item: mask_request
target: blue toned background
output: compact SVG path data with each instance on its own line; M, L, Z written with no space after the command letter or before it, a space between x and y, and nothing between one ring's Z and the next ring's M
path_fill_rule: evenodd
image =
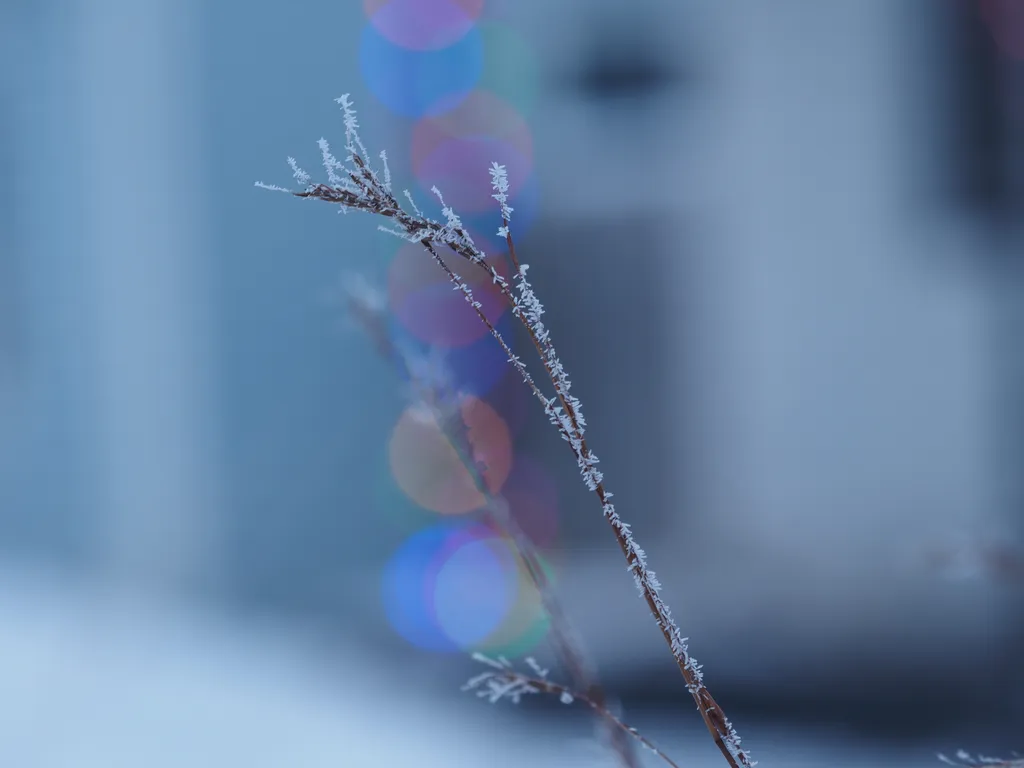
M385 148L395 184L437 217L436 183L496 265L505 264L487 169L493 159L508 165L514 232L588 416L594 451L719 699L762 764L934 764L934 752L962 747L987 754L1017 750L1024 711L1021 346L1024 300L1024 18L1013 0L787 0L772 6L665 0L375 0L295 4L137 0L7 1L0 9L0 98L0 539L0 765L363 764L592 764L599 757L582 714L549 701L489 709L457 689L474 672L471 650L551 658L536 597L504 542L485 526L457 465L410 409L407 384L346 313L340 286L356 274L381 291L392 339L472 396L466 419L488 458L488 478L533 539L608 685L636 723L682 763L718 760L568 453L453 291L414 247L376 231L377 221L254 188L254 181L289 184L288 154L320 180L319 137L344 154L338 95L351 93L371 156ZM503 330L512 319L482 280L474 287Z

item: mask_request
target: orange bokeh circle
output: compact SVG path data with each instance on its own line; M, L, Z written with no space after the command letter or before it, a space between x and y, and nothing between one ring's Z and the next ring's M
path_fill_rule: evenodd
M389 457L393 478L407 496L422 507L443 514L462 514L483 507L485 500L452 442L425 407L414 404L402 414L393 430L389 446ZM475 461L485 466L484 479L489 492L498 493L509 475L512 463L512 441L505 421L489 404L473 396L465 396L459 406Z

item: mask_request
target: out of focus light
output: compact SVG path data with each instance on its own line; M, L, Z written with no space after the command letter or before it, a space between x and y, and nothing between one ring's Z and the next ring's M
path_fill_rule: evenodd
M549 628L550 623L536 587L523 562L515 558L517 591L515 603L511 607L501 625L478 646L478 650L494 655L503 655L512 658L530 653L543 639ZM554 585L556 580L554 570L542 556L540 562L548 583ZM509 542L502 540L504 546L509 547Z
M471 29L483 10L484 0L364 0L363 4L366 14L374 28L389 41L400 47L417 51L438 50L449 46L461 40Z
M978 0L978 7L981 14L992 35L1003 54L1014 59L1024 60L1024 4L1018 0Z
M517 110L521 115L527 115L532 111L537 97L539 80L539 68L538 57L525 38L518 34L510 26L491 22L478 25L483 38L484 54L483 70L478 86L479 90L494 94Z
M489 391L484 399L502 416L513 440L518 437L526 423L527 412L535 405L529 401L532 396L517 372L511 366L506 365L505 372L493 388Z
M395 113L413 118L436 112L444 107L438 105L455 103L470 93L479 79L483 66L483 47L480 33L475 27L457 42L439 50L420 51L399 47L381 34L375 26L367 25L363 30L360 49L360 65L366 84L377 99Z
M538 462L527 456L517 455L511 472L502 490L502 495L508 503L511 516L520 529L538 547L543 549L554 544L557 534L558 493L555 481L550 471Z
M508 279L507 243L496 233L501 222L488 171L494 161L507 166L514 232L523 236L539 213L539 186L533 170L533 141L523 116L535 102L538 79L536 57L525 41L505 26L483 21L484 0L363 0L369 23L363 32L360 59L365 81L373 95L394 113L414 119L409 155L416 180L429 194L436 185L492 265ZM550 476L528 459L513 460L513 437L523 428L528 396L518 376L510 372L506 352L431 257L416 243L399 248L389 268L390 337L406 361L403 375L459 401L475 461L482 465L489 492L503 495L516 522L538 547L552 544L557 533L557 494ZM536 588L510 544L495 527L467 520L464 526L434 526L412 535L393 557L384 578L384 598L393 628L413 645L436 651L476 648L508 654L529 651L547 630ZM421 405L408 408L395 425L388 445L388 477L377 478L376 501L386 518L406 532L426 523L431 514L459 515L481 510L486 503L459 454L435 417ZM513 349L514 326L509 304L485 272L446 252L445 263L468 282L483 312ZM431 192L426 205L437 204Z
M488 527L476 524L461 526L444 524L431 527L409 538L393 555L385 570L382 586L382 597L386 614L395 631L411 643L423 649L440 652L477 649L498 652L529 649L542 639L547 628L538 594L523 566L508 543ZM552 577L551 567L544 563L545 572Z
M376 524L391 530L410 535L437 522L437 513L423 507L410 498L396 483L387 450L381 450L382 457L375 467L373 478L373 508Z
M403 413L393 431L389 451L391 467L396 483L409 497L424 508L444 514L462 514L482 507L486 502L449 439L433 417L419 406L412 406ZM484 478L489 491L499 493L511 470L512 448L510 436L502 418L484 401L470 395L461 401L461 411L476 461L485 465Z
M446 378L454 391L483 398L506 374L508 366L507 355L500 344L488 333L470 344L458 347L442 347L425 343L416 337L396 320L392 324L391 332L395 343L418 358L426 359L432 356L437 360L438 374ZM506 313L494 325L511 349L515 350L513 340L513 322L511 313ZM474 321L480 325L480 320L474 316Z
M446 202L462 214L495 210L488 170L494 161L506 166L509 180L509 194L513 202L530 176L533 166L533 146L530 132L524 120L511 106L489 93L477 90L449 111L425 117L418 122L413 131L411 153L414 173L424 189L429 190L435 185L443 191Z
M487 336L489 332L461 292L454 291L451 281L419 243L406 243L397 251L389 268L388 293L390 308L404 329L420 341L446 348L466 346ZM443 251L441 258L470 285L475 300L481 303L483 313L493 324L509 309L509 303L487 272L457 256ZM507 278L506 260L492 255L487 261Z
M436 624L457 645L466 649L478 646L502 624L516 600L518 591L516 559L505 542L482 527L475 527L449 537L430 570L425 581L425 596Z
M422 649L440 652L452 652L461 650L435 623L430 614L430 607L424 597L424 585L432 563L448 538L456 528L449 526L436 526L422 531L407 539L390 560L385 569L382 582L382 599L384 610L393 629L407 641Z

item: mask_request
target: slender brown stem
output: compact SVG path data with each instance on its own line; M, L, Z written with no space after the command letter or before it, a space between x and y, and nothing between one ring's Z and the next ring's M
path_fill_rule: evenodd
M660 599L648 580L638 580L644 598L657 622L700 712L705 725L722 754L733 768L739 768L736 758L726 742L730 737L730 729L724 712L696 676L684 658L677 652L669 623L664 620ZM591 454L585 439L581 432L574 409L566 399L550 362L551 341L540 339L530 323L523 322L576 434L578 448L569 441L578 460ZM616 539L632 570L640 567L637 554L629 544L623 529L609 520ZM518 259L507 219L502 220L510 258L517 275L522 275L521 265ZM609 496L603 482L598 481L594 490L604 508L608 508ZM516 304L506 290L506 295ZM745 756L740 752L740 760Z
M567 687L550 681L529 677L522 677L525 682L543 691L561 696L566 695L583 702L599 715L614 725L623 734L636 740L673 768L680 768L677 764L634 728L629 726L607 709L601 701L595 699L590 696L573 691Z
M567 440L588 485L596 494L640 591L664 637L710 734L731 768L750 768L752 763L747 753L739 747L739 738L721 709L703 684L699 668L687 652L685 641L660 596L654 574L648 569L642 552L632 540L628 527L615 512L602 478L592 467L598 462L585 441L577 401L567 396L569 385L547 333L540 336L539 307L516 255L506 216L502 222L522 301L514 296L507 281L490 266L448 209L449 223L447 229L420 216L413 216L402 210L393 196L379 183L349 142L357 172L350 175L354 190L320 184L311 186L296 196L321 199L394 219L408 237L421 243L443 270L455 287L461 291L489 332L498 342L527 385L542 404L546 413ZM493 280L530 336L560 402L564 417L555 408L482 310L468 285L446 265L432 245L435 240L446 244L456 253L489 272Z
M512 543L538 593L544 610L551 622L551 636L556 653L577 690L586 691L586 701L606 713L607 699L604 690L588 670L583 651L565 612L555 594L532 543L518 525L505 504L491 492L486 481L486 476L475 459L472 445L469 440L469 429L455 399L451 407L429 386L415 379L412 367L391 341L387 333L370 308L350 299L350 310L370 336L381 355L402 365L417 391L418 397L430 407L440 431L458 455L477 491L485 499L485 506L493 523ZM623 768L641 768L630 745L617 728L608 728L608 719L598 719L606 728L609 745ZM452 273L455 279L461 281L459 276Z
M494 672L488 672L470 681L464 688L477 690L478 695L489 698L493 703L506 696L509 691L532 693L542 692L557 695L567 703L577 700L582 702L590 708L622 737L634 739L673 768L680 768L675 762L661 751L635 728L628 725L608 709L603 702L569 687L549 680L545 677L523 674L507 666L501 665L479 655L477 659L499 669ZM480 686L486 682L492 682L492 685L481 690ZM540 674L547 674L542 670L538 670Z

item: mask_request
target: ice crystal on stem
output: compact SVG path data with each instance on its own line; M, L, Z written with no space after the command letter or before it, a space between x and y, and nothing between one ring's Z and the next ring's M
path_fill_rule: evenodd
M355 110L347 94L336 100L343 109L349 166L341 167L321 141L322 158L329 184L310 184L293 195L303 198L316 199L392 219L394 227L388 231L413 242L421 243L494 337L573 452L585 486L597 495L605 518L611 526L638 589L660 629L712 738L732 768L750 768L754 763L740 745L740 737L704 685L700 666L689 654L687 644L660 593L660 585L626 523L622 521L611 502L612 494L605 490L597 456L590 450L584 437L585 425L580 401L570 394L571 382L559 358L550 335L541 318L545 310L526 277L527 265L519 262L509 226L510 209L507 205L508 180L504 167L494 163L490 170L495 198L501 207L502 221L501 234L505 237L514 271L514 288L491 266L469 236L455 212L443 203L446 225L403 209L391 192L390 183L381 181L367 162L368 154L359 136ZM532 340L556 395L548 398L482 310L469 285L441 259L436 246L445 246L474 266L488 272Z
M524 661L533 673L529 675L517 672L505 657L492 658L476 652L473 658L491 669L473 677L463 686L463 690L474 691L478 697L486 699L493 704L506 699L517 705L524 695L547 693L558 696L561 704L570 705L578 700L589 707L619 732L633 739L673 768L680 768L636 729L626 724L603 705L585 694L571 690L567 687L548 679L548 670L541 668L533 658L527 657Z

